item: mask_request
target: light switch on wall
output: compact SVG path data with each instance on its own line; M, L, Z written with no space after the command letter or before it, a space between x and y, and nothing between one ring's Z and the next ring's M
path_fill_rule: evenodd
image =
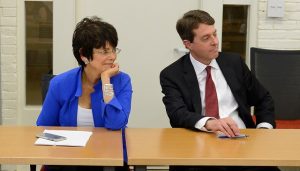
M174 56L175 58L179 58L185 55L185 54L189 53L189 50L185 48L174 48Z
M284 0L268 0L268 6L267 13L267 17L284 17Z

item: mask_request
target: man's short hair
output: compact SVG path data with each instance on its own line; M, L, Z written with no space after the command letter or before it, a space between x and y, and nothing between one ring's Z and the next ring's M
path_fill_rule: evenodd
M180 36L182 40L188 40L191 42L193 42L195 36L193 30L198 28L200 23L201 24L214 25L215 21L207 12L200 10L191 10L183 15L183 17L178 20L176 26L177 31Z

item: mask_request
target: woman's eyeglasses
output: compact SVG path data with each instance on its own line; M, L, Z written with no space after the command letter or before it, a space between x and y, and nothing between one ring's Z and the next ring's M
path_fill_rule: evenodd
M95 49L94 54L98 54L106 56L113 54L119 54L121 51L121 49L117 48L113 48L115 49L101 50L96 50Z

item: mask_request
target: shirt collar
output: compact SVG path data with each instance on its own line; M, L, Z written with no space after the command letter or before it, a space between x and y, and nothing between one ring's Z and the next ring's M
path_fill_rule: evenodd
M193 57L191 53L190 54L190 59L192 64L195 69L197 75L204 71L206 68L208 66L198 61ZM217 65L216 59L213 59L209 65L210 66L214 69L218 69L217 70L219 69L218 63Z

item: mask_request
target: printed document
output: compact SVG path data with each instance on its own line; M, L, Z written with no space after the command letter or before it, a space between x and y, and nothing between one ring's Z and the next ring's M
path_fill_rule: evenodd
M49 133L58 135L66 137L66 140L59 141L57 142L40 138L39 137L35 143L35 145L44 145L63 146L75 146L84 147L92 134L92 132L86 131L80 131L62 130L44 130L44 133Z

